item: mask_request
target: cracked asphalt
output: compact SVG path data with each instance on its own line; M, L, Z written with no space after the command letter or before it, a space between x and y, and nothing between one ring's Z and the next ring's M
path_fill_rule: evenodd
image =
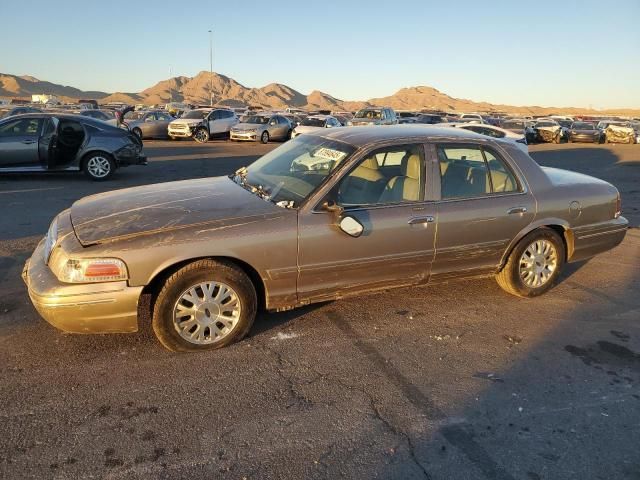
M54 215L84 195L127 186L229 173L274 147L259 145L148 141L145 146L151 165L124 169L109 183L95 184L78 175L0 176L0 393L0 478L307 479L338 478L379 479L640 479L640 145L532 145L532 157L542 164L584 172L612 182L622 191L623 211L633 227L620 247L584 263L568 266L558 286L544 296L526 301L507 295L490 279L397 290L280 313L260 315L249 337L234 346L210 353L178 355L162 350L149 332L147 317L140 333L127 335L79 336L61 334L40 319L32 307L20 278L20 270Z

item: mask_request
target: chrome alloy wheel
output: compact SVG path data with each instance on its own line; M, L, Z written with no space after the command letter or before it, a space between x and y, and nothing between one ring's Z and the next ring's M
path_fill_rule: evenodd
M94 156L88 160L86 167L89 171L92 176L96 178L103 178L110 174L111 169L111 165L108 159L104 157L100 156Z
M181 294L174 308L173 317L173 323L176 330L182 338L191 343L200 345L213 343L219 341L230 333L238 323L241 311L241 304L237 293L226 284L212 281L196 284Z
M538 239L533 242L526 248L521 257L519 263L519 271L520 277L526 286L532 288L539 288L546 284L558 267L558 256L556 248L552 242L542 239Z
M194 136L193 136L196 141L200 143L204 143L208 140L208 136L205 130L204 129L200 129L195 132Z

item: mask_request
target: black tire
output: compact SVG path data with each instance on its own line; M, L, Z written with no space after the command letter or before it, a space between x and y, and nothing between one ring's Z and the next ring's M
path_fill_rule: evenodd
M141 140L143 139L143 135L142 130L136 127L132 131L133 134L135 135Z
M289 140L292 139L292 135L293 131L294 130L290 129L287 134L287 136L285 140Z
M510 254L504 266L496 276L497 282L502 289L511 294L522 297L533 297L538 296L546 292L553 286L559 275L565 262L566 255L565 248L562 238L553 230L548 228L543 227L527 234L516 246ZM536 288L526 285L520 275L520 260L527 248L537 240L546 240L552 243L555 248L557 260L556 267L552 274L544 284Z
M204 128L198 128L195 133L194 131L193 138L194 140L199 143L207 143L209 140L210 136L208 131Z
M112 156L104 152L92 152L84 157L82 164L82 169L85 175L92 181L105 181L112 177L116 170L117 166Z
M268 131L264 131L261 135L260 139L263 144L267 144L269 141L269 135Z
M231 262L216 260L207 259L196 261L183 267L168 278L156 298L153 311L152 328L159 342L167 349L176 352L184 352L210 350L224 347L240 340L248 333L254 321L257 310L257 298L256 291L250 279L241 269ZM183 294L195 285L208 281L214 281L224 283L234 290L240 302L240 315L235 325L230 332L220 339L212 343L202 344L192 343L180 336L173 320L173 312L176 304Z

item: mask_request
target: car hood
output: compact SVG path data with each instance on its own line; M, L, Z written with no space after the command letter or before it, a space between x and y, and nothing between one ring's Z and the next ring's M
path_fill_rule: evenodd
M235 130L252 130L254 129L259 130L267 127L267 125L265 124L255 124L243 123L239 123L231 127Z
M295 129L296 133L300 134L313 132L321 130L324 130L325 127L308 126L302 125L300 125L295 127Z
M177 119L172 121L169 123L175 125L179 124L190 125L194 125L202 123L205 119Z
M600 133L599 130L595 129L571 129L571 132L578 134L584 135L585 134L596 134Z
M163 183L112 191L82 198L73 204L70 211L71 221L78 239L83 246L109 242L136 236L187 228L191 226L225 228L244 222L248 219L265 218L280 214L282 210L273 204L262 199L246 190L227 177L215 177L202 179Z

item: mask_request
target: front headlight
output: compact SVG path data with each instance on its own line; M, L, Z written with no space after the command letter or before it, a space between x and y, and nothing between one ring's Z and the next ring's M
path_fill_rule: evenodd
M52 222L47 233L45 239L44 252L44 260L45 264L48 263L51 253L57 242L58 238L58 216Z
M60 281L67 283L83 283L106 282L126 280L128 279L127 267L123 261L115 258L101 258L75 259L69 258L62 266L57 276Z

